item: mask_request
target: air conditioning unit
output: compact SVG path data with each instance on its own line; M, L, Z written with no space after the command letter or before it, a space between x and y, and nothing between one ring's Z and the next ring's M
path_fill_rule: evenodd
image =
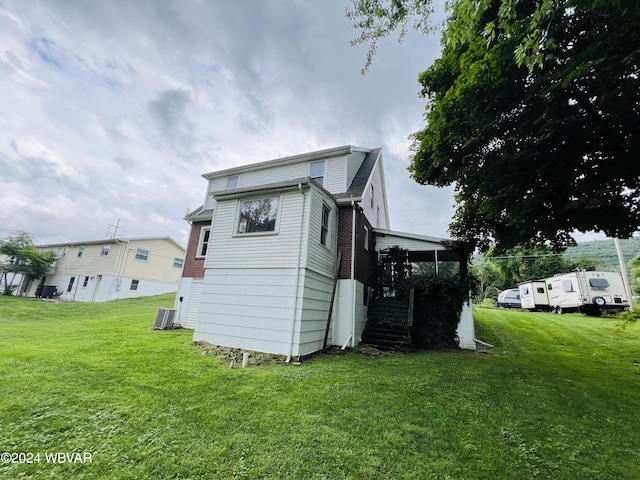
M176 313L176 309L159 308L154 324L153 329L172 329L174 320Z

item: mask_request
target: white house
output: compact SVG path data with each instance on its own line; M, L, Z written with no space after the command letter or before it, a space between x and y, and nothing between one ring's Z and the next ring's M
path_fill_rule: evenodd
M366 322L368 298L376 284L375 267L377 260L376 232L390 232L390 228L381 148L369 149L351 146L344 146L203 174L208 183L204 204L185 217L192 225L183 274L176 300L177 324L194 329L194 341L203 340L213 344L280 354L290 357L305 355L322 349L331 310L330 345L357 346Z
M98 302L176 292L181 277L185 254L185 248L169 237L149 237L147 238L113 239L56 244L38 245L39 250L53 252L58 258L44 277L36 281L23 280L18 294L25 296L50 296L53 290L57 291L61 299L73 301Z

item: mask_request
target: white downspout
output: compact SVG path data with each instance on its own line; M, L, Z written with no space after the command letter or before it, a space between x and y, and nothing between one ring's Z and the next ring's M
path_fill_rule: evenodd
M295 324L297 310L298 298L299 278L301 267L300 268L302 245L302 235L304 223L304 216L305 202L306 198L304 193L302 190L302 185L300 182L297 187L302 195L302 206L300 220L300 224L298 242L298 247L295 282L293 309L291 319L289 344L288 347L288 355L286 361L288 364L291 360L293 347Z
M352 323L351 346L355 346L356 314L356 292L355 269L356 227L356 206L355 201L351 201L352 209L352 234L351 257L351 268L350 275L352 286Z

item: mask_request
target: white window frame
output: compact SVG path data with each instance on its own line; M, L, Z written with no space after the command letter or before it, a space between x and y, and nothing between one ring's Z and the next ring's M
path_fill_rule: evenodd
M131 282L129 290L132 291L138 291L139 284L139 280L137 279L132 279Z
M68 293L72 291L76 276L72 276L69 281L66 291Z
M88 276L84 276L83 284L82 287L85 288L87 287L89 280L90 277Z
M321 161L309 162L309 178L310 178L320 185L324 187L324 178L326 178L326 160ZM311 174L315 165L322 165L322 175L320 176Z
M79 246L78 249L77 258L79 258L83 256L83 251L84 253L85 246Z
M209 246L211 238L211 226L201 227L200 234L198 242L198 248L196 254L196 258L205 258L209 250ZM207 239L205 243L204 238L207 231L209 234ZM206 250L203 255L202 250L204 245L206 245Z
M256 197L242 198L238 200L237 204L233 236L244 237L249 236L272 235L277 235L279 232L279 227L281 214L282 200L282 194L278 195L267 195ZM265 200L267 199L276 200L277 202L274 223L274 229L272 230L245 232L240 232L241 224L241 213L243 204L247 202Z
M327 204L323 202L322 207L321 215L320 236L320 244L328 248L329 248L330 223L331 208ZM325 223L325 211L326 213L326 226Z
M173 263L173 267L182 269L184 264L184 259L179 257L174 257Z
M150 250L137 247L134 254L134 260L138 261L147 262L148 262L150 254ZM137 258L140 256L142 258ZM142 252L146 252L147 253L142 253Z
M112 245L103 245L101 249L100 257L105 257L109 255Z
M237 175L233 176L227 177L226 185L226 189L234 189L239 187L239 177L240 176Z

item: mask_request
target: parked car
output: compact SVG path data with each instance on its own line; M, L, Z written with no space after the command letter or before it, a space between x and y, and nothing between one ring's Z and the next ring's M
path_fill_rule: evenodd
M500 307L509 308L521 308L521 303L520 294L518 289L506 289L499 294L497 299L496 306Z

